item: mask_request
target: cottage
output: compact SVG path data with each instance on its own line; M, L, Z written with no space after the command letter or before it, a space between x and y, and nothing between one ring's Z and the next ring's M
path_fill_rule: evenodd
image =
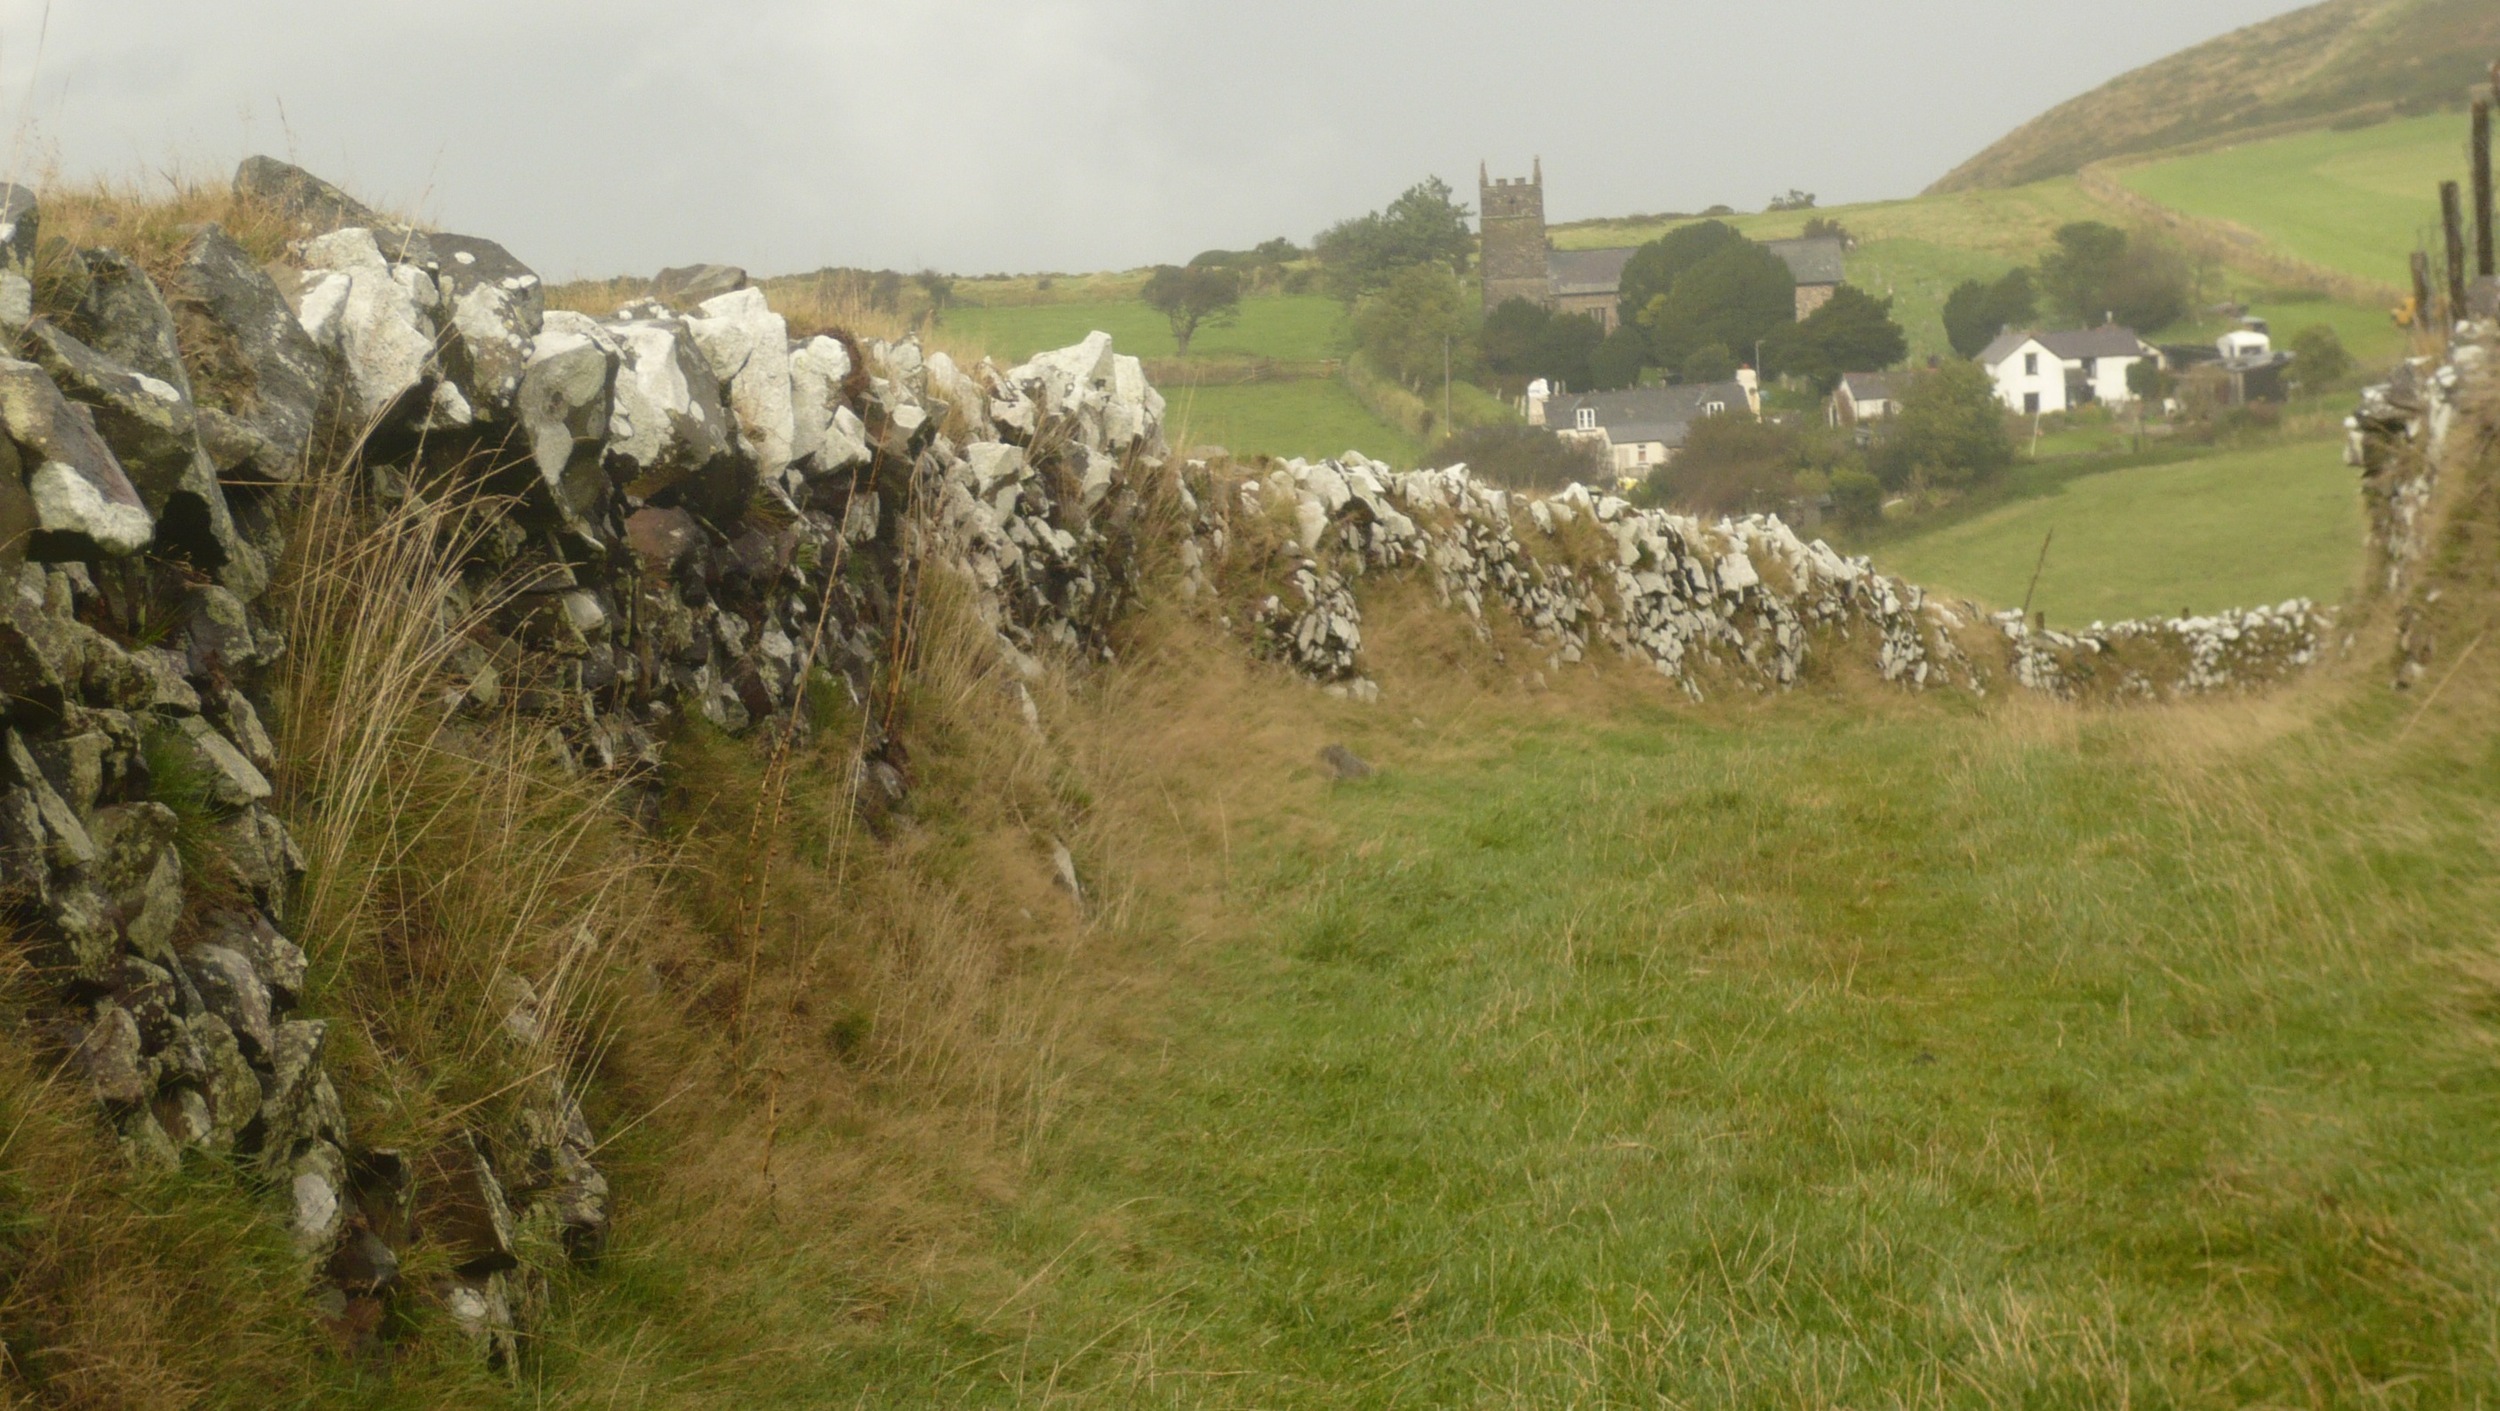
M1978 358L1993 380L2000 400L2010 409L2029 414L2061 412L2095 402L2120 406L2136 398L2128 383L2129 370L2142 361L2162 366L2162 354L2131 330L2113 325L2096 329L2047 333L2010 331L2000 336Z
M1748 368L1734 381L1582 394L1548 394L1542 382L1531 387L1528 408L1530 424L1548 427L1566 442L1600 445L1618 477L1637 478L1671 461L1684 445L1692 425L1708 417L1727 414L1759 415L1759 382Z
M1829 424L1835 427L1857 426L1869 422L1888 419L1898 411L1898 401L1890 379L1886 374L1866 373L1850 373L1843 376L1827 407Z

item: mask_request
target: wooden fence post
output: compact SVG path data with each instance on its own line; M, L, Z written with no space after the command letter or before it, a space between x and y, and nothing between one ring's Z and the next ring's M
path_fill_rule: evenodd
M2442 333L2445 338L2456 322L2464 317L2467 307L2467 260L2462 193L2458 182L2448 181L2441 184L2442 215L2447 259L2447 283L2448 303Z
M2414 328L2417 338L2436 324L2437 312L2433 291L2430 257L2427 252L2417 249L2411 255L2411 271L2413 287Z

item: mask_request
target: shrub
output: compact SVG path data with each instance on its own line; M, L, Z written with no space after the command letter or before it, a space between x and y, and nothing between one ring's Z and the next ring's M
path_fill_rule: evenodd
M1783 427L1732 414L1705 418L1692 425L1685 443L1672 462L1650 473L1639 494L1646 503L1668 505L1707 517L1780 510L1795 493L1801 438Z
M1831 490L1837 514L1843 524L1855 529L1869 528L1881 522L1884 487L1871 472L1855 469L1843 469L1831 477Z
M1603 482L1608 476L1608 465L1602 450L1593 444L1567 442L1545 428L1509 425L1471 427L1444 441L1425 457L1426 466L1440 468L1465 463L1477 477L1516 490L1557 489L1576 482Z

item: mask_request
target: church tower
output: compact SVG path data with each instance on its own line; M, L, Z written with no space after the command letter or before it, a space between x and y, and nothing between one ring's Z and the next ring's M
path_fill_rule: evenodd
M1488 312L1511 299L1521 298L1550 307L1549 253L1539 157L1530 179L1490 179L1488 165L1480 164L1479 197L1483 307Z

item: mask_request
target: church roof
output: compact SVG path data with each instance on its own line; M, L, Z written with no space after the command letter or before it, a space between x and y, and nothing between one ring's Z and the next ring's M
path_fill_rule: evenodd
M1836 236L1764 241L1766 248L1787 263L1798 285L1837 285L1845 281L1845 243Z
M1593 250L1551 250L1548 256L1549 276L1552 293L1557 296L1582 295L1610 295L1619 291L1625 266L1636 251L1632 248Z

